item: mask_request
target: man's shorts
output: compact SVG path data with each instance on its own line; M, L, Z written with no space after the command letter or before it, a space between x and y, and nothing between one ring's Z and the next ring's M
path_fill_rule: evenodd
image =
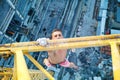
M70 63L66 58L65 61L64 61L58 64L61 66L65 67L69 67L70 65ZM47 63L46 66L51 67L49 66L53 66L53 64L50 64L50 61L48 65Z
M69 67L70 66L70 62L66 59L64 59L66 60L60 63L59 64L64 67Z

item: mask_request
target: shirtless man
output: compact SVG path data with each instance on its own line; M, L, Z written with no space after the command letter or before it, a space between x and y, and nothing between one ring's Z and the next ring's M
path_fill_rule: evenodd
M45 59L44 60L45 65L49 67L55 64L58 64L64 67L67 67L76 69L79 67L74 64L75 63L70 62L66 59L67 51L66 49L62 50L64 49L61 50L49 51L48 52L48 57L49 58ZM51 40L62 39L63 39L63 36L61 30L57 29L53 30L53 31L51 35ZM40 37L37 41L40 43L38 44L41 44L41 40ZM47 40L46 39L46 41L47 41ZM46 43L45 44L46 46Z

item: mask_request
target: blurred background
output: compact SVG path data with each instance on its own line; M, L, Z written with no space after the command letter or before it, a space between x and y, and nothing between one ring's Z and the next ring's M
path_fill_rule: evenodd
M0 44L12 43L17 42L23 42L34 41L38 39L39 38L46 37L50 37L50 35L53 29L57 28L61 29L65 38L75 37L94 36L98 35L119 34L120 32L120 0L0 0ZM113 80L112 64L111 57L111 51L109 46L102 46L104 47L100 47L84 48L76 49L75 52L74 56L70 56L72 55L69 50L69 58L75 60L73 59L77 60L76 65L80 66L80 70L76 72L73 71L74 73L75 80ZM39 54L31 53L31 54L37 61L45 67L46 66L43 64L43 60L46 56L47 58L47 53L48 52L45 51L41 52L36 52ZM0 57L0 66L3 67L13 67L14 62L13 57L11 57L7 59ZM29 69L38 69L29 61L26 57L26 62L28 66ZM67 70L69 74L65 74L63 79L71 80L65 75L69 76L71 75L71 71Z

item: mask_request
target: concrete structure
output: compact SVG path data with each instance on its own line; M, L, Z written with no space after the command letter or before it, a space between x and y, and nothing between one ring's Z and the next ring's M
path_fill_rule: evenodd
M120 0L117 1L120 2Z
M116 21L120 23L120 7L117 7L116 17Z
M111 34L120 34L120 30L111 29Z
M98 22L97 35L104 35L105 33L105 28L107 15L108 1L109 0L102 0L101 2L99 14L98 18Z
M33 41L40 37L49 37L51 32L54 28L60 28L63 32L63 34L66 38L71 37L76 37L89 36L96 35L96 28L99 35L104 33L107 15L107 10L108 0L0 0L0 44L10 43L11 44L14 42L20 42ZM94 78L92 77L98 76L98 72L99 72L102 79L105 78L108 80L112 80L113 76L109 76L109 75L107 71L111 72L111 69L108 70L107 67L111 68L111 59L108 55L104 54L98 54L100 53L98 48L91 47L93 48L78 49L74 50L76 51L76 58L73 58L73 56L69 57L73 60L79 59L78 60L77 64L83 68L76 73L74 71L68 70L67 73L69 73L69 76L76 77L76 80L77 80L78 77L84 80L90 78ZM43 51L39 52L30 53L38 62L42 64L43 68L44 67L46 66L43 64L43 59L47 57L47 52ZM9 67L13 67L14 59L15 58L11 57L6 60L4 58L0 58L0 66ZM94 13L94 8L96 3L97 7L96 14L98 14L98 10L100 10L99 12L99 19L97 22L94 17L93 19ZM26 58L26 62L27 64L29 69L38 69L27 59ZM99 64L100 65L107 60L108 62L104 64L108 66L106 67L98 68ZM64 80L70 80L67 75ZM100 9L98 9L100 4ZM101 62L100 58L101 59L103 60ZM105 75L102 74L104 73ZM108 75L108 76L104 76L107 75Z

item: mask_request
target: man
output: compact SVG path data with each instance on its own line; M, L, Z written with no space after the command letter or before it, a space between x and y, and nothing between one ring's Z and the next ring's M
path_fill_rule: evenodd
M67 49L59 49L61 50L48 51L48 58L43 60L45 61L44 62L46 66L50 67L56 64L58 64L64 67L67 67L77 69L78 68L74 63L70 62L66 59L67 51ZM53 31L50 38L51 40L62 39L63 39L63 36L61 30L57 29L53 30ZM39 42L40 45L45 46L47 45L47 42L45 41L47 41L44 37L43 41L44 40L43 42L41 38L40 38L36 41Z

